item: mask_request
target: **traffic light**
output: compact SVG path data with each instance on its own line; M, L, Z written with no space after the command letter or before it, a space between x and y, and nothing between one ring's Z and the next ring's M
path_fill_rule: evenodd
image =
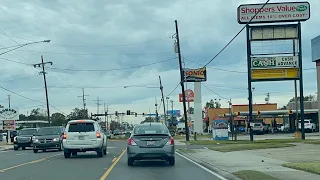
M118 116L118 111L115 111L115 116Z
M145 113L142 113L143 116L145 116Z
M127 115L131 115L130 110L127 110Z
M292 114L292 110L288 110L288 114Z
M135 113L135 117L137 117L137 113Z

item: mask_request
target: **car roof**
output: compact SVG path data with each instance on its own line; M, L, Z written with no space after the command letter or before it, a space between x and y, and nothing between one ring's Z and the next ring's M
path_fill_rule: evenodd
M43 129L54 128L62 128L64 126L50 126L48 127L42 127L39 129Z
M23 130L38 130L40 128L22 128L24 129L20 129L20 131Z
M161 123L142 123L144 124L139 124L134 127L136 128L137 127L141 127L154 126L164 126L167 127L163 124Z
M78 120L70 120L68 123L68 124L73 123L78 123L79 120L82 120L80 121L91 123L95 123L96 121L89 119L80 119Z

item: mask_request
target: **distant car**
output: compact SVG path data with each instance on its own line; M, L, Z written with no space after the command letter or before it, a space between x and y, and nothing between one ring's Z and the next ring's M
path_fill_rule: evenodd
M99 123L93 120L72 120L70 121L69 121L66 127L65 133L63 135L63 139L64 157L67 158L71 157L71 155L77 155L78 152L94 151L96 152L98 157L102 157L107 154L107 137L100 126Z
M310 120L312 119L304 119L304 127L306 132L315 132L316 130L316 125L315 123ZM301 120L299 120L298 127L301 132Z
M35 136L33 136L33 152L37 154L38 150L46 151L48 149L56 149L61 151L63 147L62 146L62 136L65 128L61 126L53 126L49 127L43 127L39 129Z
M25 128L21 130L20 130L16 137L14 137L14 142L13 140L14 146L14 150L18 150L21 147L24 151L26 148L27 147L33 147L32 141L32 137L37 134L38 129L36 128Z
M120 130L114 130L113 133L116 137L116 135L121 135L122 133L122 131Z
M149 123L151 124L145 123L147 124L140 124L135 126L129 139L128 138L127 153L127 162L128 166L132 166L135 160L155 159L159 159L168 161L170 165L175 165L175 149L174 140L166 126L160 123Z

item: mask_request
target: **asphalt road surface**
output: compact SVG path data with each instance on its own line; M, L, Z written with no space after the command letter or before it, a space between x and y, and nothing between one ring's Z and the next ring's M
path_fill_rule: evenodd
M135 166L131 167L127 167L126 154L126 141L109 141L108 146L108 154L102 158L98 158L95 152L78 153L78 156L65 159L61 151L40 152L35 154L32 150L6 151L0 151L0 179L3 180L105 180L103 179L112 180L164 180L172 179L177 180L193 180L197 179L206 180L220 180L215 173L188 160L176 154L176 166L169 166L166 162L160 161L151 161L135 162Z

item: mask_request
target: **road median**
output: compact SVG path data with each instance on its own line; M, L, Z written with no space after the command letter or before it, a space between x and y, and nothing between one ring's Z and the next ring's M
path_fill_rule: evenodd
M239 171L232 173L232 174L243 180L259 180L257 179L262 180L281 180L279 179L274 177L259 171L249 170L241 170L243 171Z
M284 167L286 167L294 169L301 170L312 173L320 175L320 161L316 161L312 162L299 162L283 164Z

